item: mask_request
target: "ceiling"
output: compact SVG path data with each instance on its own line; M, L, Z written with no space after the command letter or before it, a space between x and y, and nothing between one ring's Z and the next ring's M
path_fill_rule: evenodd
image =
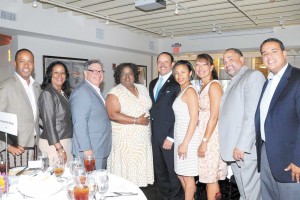
M100 22L105 23L109 18L109 25L115 25L124 27L139 33L151 35L155 37L172 37L198 35L212 33L215 25L215 34L221 34L225 32L242 31L253 29L263 29L277 27L283 24L283 29L286 26L300 24L300 0L166 0L167 5L165 9L148 12L144 12L136 9L134 0L47 0L38 0L38 5L45 9L56 7L58 12L72 11L74 15L84 15L88 18L99 18ZM174 14L177 2L180 12L176 15ZM34 0L23 0L24 3L32 3Z

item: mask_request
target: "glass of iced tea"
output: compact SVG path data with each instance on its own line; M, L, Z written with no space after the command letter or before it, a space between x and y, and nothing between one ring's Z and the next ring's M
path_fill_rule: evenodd
M78 184L80 185L76 185L73 190L74 195L74 199L77 200L88 200L89 198L89 187L86 185Z
M93 155L87 155L85 156L84 157L84 166L87 173L89 174L93 172L95 168L95 159Z
M64 171L64 165L65 167L64 159L61 157L57 157L59 158L54 158L53 166L53 170L55 175L57 178L58 182L62 182L61 176L63 175Z

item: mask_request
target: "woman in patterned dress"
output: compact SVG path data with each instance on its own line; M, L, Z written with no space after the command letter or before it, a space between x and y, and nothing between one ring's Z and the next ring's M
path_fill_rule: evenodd
M220 191L218 183L218 180L225 180L227 173L227 164L223 162L220 155L219 142L219 137L218 133L217 124L222 93L222 88L219 82L217 81L218 77L213 64L213 59L207 54L201 54L197 56L195 68L196 73L202 81L202 85L199 97L199 126L200 136L202 141L198 149L199 163L199 182L206 183L207 199L209 200L213 200L219 195Z
M193 67L189 62L184 60L180 60L174 65L173 72L173 76L180 86L181 90L173 104L173 108L175 116L174 137L174 165L175 171L181 183L185 193L185 200L190 200L194 199L194 195L196 188L195 184L194 177L198 175L198 159L197 152L198 146L200 142L200 137L198 129L197 131L198 115L198 98L197 93L194 87L190 84L190 79L193 73Z
M151 134L149 120L149 110L152 104L148 91L145 86L138 84L138 70L136 65L131 63L124 63L117 66L114 73L115 81L117 85L110 90L106 99L106 105L109 118L112 120L112 149L108 161L108 169L110 173L120 176L134 183L141 188L154 183L153 159L151 141Z

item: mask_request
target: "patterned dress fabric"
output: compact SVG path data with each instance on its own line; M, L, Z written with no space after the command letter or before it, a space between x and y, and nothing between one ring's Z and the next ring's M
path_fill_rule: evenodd
M183 159L178 157L178 147L183 141L187 131L190 118L188 107L187 103L186 103L181 99L187 88L191 87L191 88L195 89L191 84L181 92L175 100L173 104L173 108L175 115L174 139L174 166L176 174L184 176L198 176L198 165L199 159L197 155L197 152L200 141L200 137L198 129L196 127L195 133L190 141L188 146L187 157Z
M153 184L154 180L153 161L151 138L150 123L149 126L129 124L121 124L112 121L112 149L108 161L108 166L107 168L110 173L120 176L132 182L140 187L144 187L148 184ZM143 85L135 84L138 91L138 97L134 96L126 87L120 84L112 88L109 93L114 95L118 98L121 108L121 113L134 117L138 117L144 113L149 114L149 110L151 107L152 103L147 90Z
M214 131L208 142L207 146L207 150L204 158L199 158L199 181L203 183L214 183L220 180L225 180L227 173L227 165L221 158L219 144L219 138L218 129L217 125ZM210 83L215 82L220 83L214 80L207 84L207 85L201 92L199 98L199 105L200 109L199 114L199 129L200 133L201 141L204 136L209 118L210 118L210 101L208 91L209 93Z

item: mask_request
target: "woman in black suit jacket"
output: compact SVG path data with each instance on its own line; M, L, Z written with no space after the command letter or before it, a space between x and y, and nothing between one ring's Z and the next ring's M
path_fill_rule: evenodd
M41 136L40 135L39 147L42 153L47 153L51 162L52 157L62 156L66 162L72 159L71 149L72 135L72 127L70 105L68 99L70 93L69 78L69 73L67 68L64 62L56 61L51 63L48 67L41 87L42 87L43 91L40 96L38 101L38 105L40 112L40 117L43 123L43 130Z

